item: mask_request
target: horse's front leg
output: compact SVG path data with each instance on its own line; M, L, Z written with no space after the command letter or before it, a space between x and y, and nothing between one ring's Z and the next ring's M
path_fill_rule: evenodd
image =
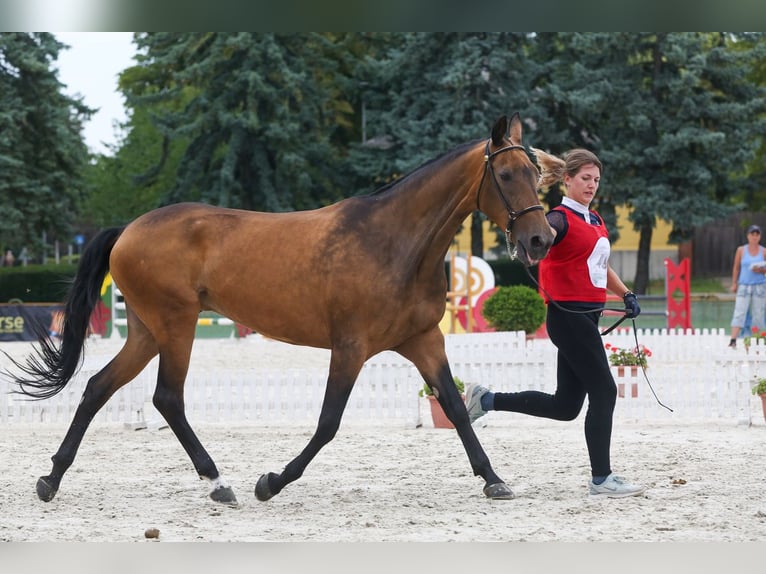
M342 416L352 389L364 362L364 357L359 353L348 350L344 352L333 349L325 394L316 430L309 442L299 455L286 465L282 472L278 474L271 472L260 477L255 488L255 495L258 500L265 501L277 494L288 484L300 478L308 465L323 447L333 439L339 428Z
M515 498L513 492L495 472L471 425L464 403L454 383L454 379L450 370L444 346L444 338L438 327L419 336L412 338L395 350L412 361L434 393L446 415L455 427L464 447L475 475L480 475L485 481L483 492L488 498L506 500Z

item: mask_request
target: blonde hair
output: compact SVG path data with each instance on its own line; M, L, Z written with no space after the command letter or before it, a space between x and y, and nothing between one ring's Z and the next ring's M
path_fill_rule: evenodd
M599 159L594 153L582 148L573 149L565 153L563 159L545 152L536 148L530 148L535 155L537 159L541 169L538 185L541 188L548 187L553 184L563 181L565 174L574 177L584 165L592 164L598 167L600 172L603 172L603 167Z

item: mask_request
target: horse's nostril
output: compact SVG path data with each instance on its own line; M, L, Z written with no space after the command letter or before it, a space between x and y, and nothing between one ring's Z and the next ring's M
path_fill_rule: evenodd
M552 244L552 240L543 237L539 235L536 235L531 238L530 245L530 249L536 256L541 257L545 255L550 248Z

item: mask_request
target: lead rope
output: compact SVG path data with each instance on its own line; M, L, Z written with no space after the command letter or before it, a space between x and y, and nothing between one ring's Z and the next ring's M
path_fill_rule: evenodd
M661 402L653 388L649 379L646 372L645 360L641 360L645 358L645 357L640 348L637 337L637 332L635 324L635 320L633 317L632 321L634 338L639 359L639 363L641 367L644 378L654 397L658 404L672 413L673 409L667 406Z
M558 304L537 281L530 272L528 266L524 265L525 271L534 284L545 294L549 301L558 309L565 312L580 314L591 313L595 311L601 312L606 311L622 312L623 316L611 326L600 333L602 337L611 332L627 318L627 312L623 309L617 309L605 307L586 311L578 311L566 308ZM635 318L632 318L633 333L636 346L636 351L643 376L655 399L658 404L669 411L674 413L673 409L662 403L655 391L650 381L646 372L645 362L645 357L638 342ZM517 251L510 239L510 233L506 232L505 236L506 240L506 246L509 256L512 260L517 259Z

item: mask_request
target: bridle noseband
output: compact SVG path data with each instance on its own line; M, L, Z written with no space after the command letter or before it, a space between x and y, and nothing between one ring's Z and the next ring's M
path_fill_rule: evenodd
M523 150L526 154L526 147L519 145L509 145L496 150L490 154L490 140L487 140L484 157L485 167L479 187L477 195L477 208L480 209L479 204L484 181L488 171L491 173L495 188L509 216L508 223L505 230L506 238L510 242L510 235L512 231L514 223L522 216L527 213L538 210L544 210L543 206L540 204L530 206L518 211L513 210L501 189L493 168L491 159L503 152L514 150Z

